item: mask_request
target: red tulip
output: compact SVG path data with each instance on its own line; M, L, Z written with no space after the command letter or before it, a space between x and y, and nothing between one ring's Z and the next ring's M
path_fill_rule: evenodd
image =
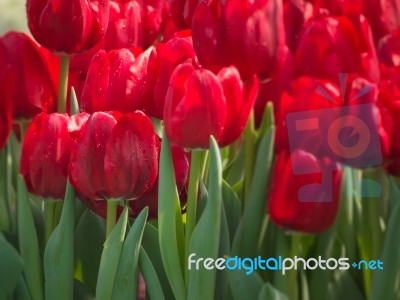
M149 0L110 0L110 17L107 32L103 41L103 49L108 51L121 48L140 47L146 49L158 40L163 31L169 17L169 1Z
M76 0L28 0L26 5L27 9L28 25L31 32L35 39L41 44L53 52L71 54L79 53L89 49L98 43L104 37L107 27L109 15L109 0L88 0L84 1Z
M171 0L171 14L174 21L177 26L181 29L187 29L191 27L194 14L198 4L201 1L197 0Z
M108 51L123 48L129 48L135 46L141 46L142 42L142 24L141 7L139 1L126 1L116 0L118 1L110 0L110 14L108 26L106 34L102 42L104 44L102 48Z
M165 20L168 9L168 2L158 1L152 1L155 3L149 3L136 0L110 0L110 16L107 31L103 39L88 51L72 56L69 69L69 91L73 86L78 99L81 99L82 93L88 73L89 66L93 58L100 50L104 50L108 53L114 50L128 49L137 57L142 51L140 47L144 49L160 39L161 32L166 25ZM140 98L149 98L145 94ZM146 73L150 74L150 71Z
M0 46L3 50L0 69L8 68L6 66L11 66L15 75L16 85L12 92L13 113L14 119L30 119L40 112L51 112L55 110L56 104L56 97L57 75L59 66L55 59L46 49L39 47L32 41L30 37L23 33L11 32L0 38ZM1 84L9 85L5 79Z
M248 84L244 85L236 68L232 67L221 69L216 76L211 71L204 69L195 69L192 64L186 63L178 66L172 75L169 88L167 93L164 114L164 122L166 133L171 141L183 147L192 148L208 148L210 135L214 136L221 146L227 145L238 138L247 122L250 112L258 92L258 81L254 76Z
M186 191L189 169L189 162L186 154L182 148L172 144L171 149L174 166L176 182L182 209L186 203ZM136 217L145 206L149 207L149 218L157 218L158 214L158 177L153 186L146 192L137 199L128 202L130 207L129 214L130 217ZM106 218L107 210L107 205L105 201L90 201L88 198L80 196L81 201L90 209L101 217ZM117 213L122 213L123 208L119 205Z
M271 101L273 103L275 112L278 112L280 107L280 98L283 92L289 88L290 84L293 79L294 75L293 64L293 56L287 47L286 47L283 55L279 59L276 68L272 71L271 76L268 80L260 82L260 86L258 96L255 103L254 108L255 123L257 127L261 124L267 102Z
M341 172L338 166L327 159L317 159L313 155L298 149L289 156L287 152L283 152L278 155L273 172L272 181L268 197L268 212L272 221L279 226L287 229L309 233L318 233L327 229L333 224L338 210L341 179ZM292 166L296 164L297 169L305 171L301 174L294 174Z
M163 37L163 33L168 23L170 16L170 0L166 0L162 1L158 0L142 0L142 5L143 35L142 46L144 49L154 44L157 40L161 40Z
M259 0L255 1L241 0L231 1L204 1L199 4L195 12L192 25L194 47L199 60L203 67L209 67L213 65L225 66L236 65L242 77L247 78L255 73L262 77L268 77L283 49L285 39L282 15L282 2L277 0Z
M400 66L400 29L390 34L381 39L378 49L378 53L379 59L381 63L388 67L396 67ZM382 73L387 73L387 70L382 70L381 69Z
M290 50L294 53L298 43L302 28L305 22L312 16L313 8L312 4L304 0L297 1L288 1L284 4L283 13L283 17L285 28L286 44Z
M369 1L361 0L318 0L314 2L314 14L321 14L325 15L328 14L332 16L345 15L352 19L360 17L362 15L367 19L371 27L375 44L378 44L379 40L385 35L399 28L400 22L399 24L398 13L399 7L396 1L390 0L386 1L374 0L367 0Z
M193 48L192 40L190 31L181 31L173 36L169 41L164 44L162 43L157 44L153 49L149 57L147 68L147 82L150 82L153 91L145 97L143 103L144 107L143 110L148 114L159 119L163 119L163 115L166 96L171 76L176 66L186 61L191 62L195 61L195 56Z
M142 45L142 27L141 7L138 1L134 0L125 1L119 0L110 0L110 11L109 20L106 33L102 40L89 50L71 57L69 69L69 78L68 82L69 86L69 91L73 86L74 88L78 99L81 99L82 92L85 82L91 61L98 51L103 50L107 52L123 48L130 48L133 52L137 52L133 48Z
M99 51L93 58L89 68L88 73L80 101L81 110L90 113L97 111L109 111L132 112L140 108L143 96L150 87L149 83L146 79L148 57L149 53L144 53L135 59L135 54L128 49L123 48L118 50L114 50L108 53L103 50Z
M208 148L210 135L212 135L218 140L221 138L227 115L227 109L226 100L223 93L223 89L218 79L212 72L205 69L195 70L192 64L188 63L178 66L172 75L167 95L164 113L164 122L166 134L172 142L184 147L191 148Z
M323 17L310 20L305 26L302 33L295 56L295 71L297 76L310 76L333 81L337 79L338 73L355 73L365 77L374 82L379 82L379 73L376 55L372 42L372 38L368 24L365 22L359 23L356 28L351 21L345 17Z
M15 83L15 79L13 71L10 65L7 66L2 60L5 57L3 49L0 44L0 64L4 67L0 71L0 80L3 84L0 87L0 149L2 149L6 143L10 132L12 127L12 94L14 87Z
M20 171L24 178L29 191L34 194L45 198L64 199L72 141L70 133L74 134L89 116L86 114L79 114L71 118L64 114L50 114L42 113L36 116L28 128L23 142L21 158Z
M336 159L341 156L334 152L328 138L328 132L334 122L342 117L353 116L366 124L369 130L371 140L364 152L351 160L339 160L356 167L366 167L379 165L376 158L380 157L385 160L391 147L387 129L384 123L380 106L377 102L378 91L377 86L366 80L355 76L348 78L342 77L343 82L339 86L333 82L306 77L302 77L292 82L288 92L283 93L280 102L280 108L276 117L277 123L276 144L277 152L288 151L290 141L292 147L300 148L320 158L326 156ZM288 125L288 116L295 116L294 119L304 120L302 124L311 124L312 120L316 121L319 126L305 130L296 129ZM292 113L301 113L297 115Z
M385 168L392 174L396 176L400 176L400 141L398 137L397 129L400 125L400 71L399 66L395 66L387 67L383 64L381 69L382 73L382 80L379 86L379 98L378 102L381 106L382 119L385 127L390 139L390 151L388 157L385 162ZM393 59L391 63L398 64L396 60L396 48L394 48ZM390 54L386 57L389 58Z
M259 91L259 83L255 75L245 84L241 81L239 71L234 67L228 67L221 70L217 75L217 77L222 87L227 107L227 116L222 135L218 142L221 147L228 145L238 139L245 127Z
M156 135L152 124L149 118L141 112L137 112L122 115L118 113L107 113L99 112L92 114L79 133L73 145L69 170L70 179L72 184L79 193L93 201L113 198L127 200L138 198L154 184L158 171L158 163L159 139Z
M180 197L181 207L183 207L186 203L186 189L188 177L189 169L189 162L185 152L184 152L183 148L173 145L171 147L172 156L174 165L175 177L178 193ZM151 189L140 197L139 199L129 202L129 205L132 210L131 215L135 216L139 214L142 209L147 206L149 207L149 216L152 218L157 218L158 214L158 177L156 181Z

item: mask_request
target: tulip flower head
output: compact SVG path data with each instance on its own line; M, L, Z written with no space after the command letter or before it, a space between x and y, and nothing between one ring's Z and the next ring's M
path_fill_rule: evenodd
M198 5L193 18L192 27L194 47L200 63L205 67L216 65L223 67L235 65L243 78L249 78L255 73L263 78L267 78L274 67L284 47L284 32L282 8L282 1L276 0L259 0L255 1L243 0L224 1L218 0L211 1L201 1Z
M309 233L316 233L321 232L327 229L333 224L338 211L341 179L341 169L328 159L318 159L313 155L298 149L289 156L287 152L282 152L278 155L273 172L272 181L268 197L268 212L273 222L278 225L287 229ZM309 170L313 168L314 172L307 174L293 174L293 164L302 165L304 170Z
M79 133L73 145L69 170L69 176L71 183L78 192L92 201L96 200L117 199L128 200L135 199L151 188L155 181L158 173L159 138L155 133L150 119L141 112L137 111L123 115L117 112L113 113L97 112L92 114Z
M50 114L42 113L37 115L27 129L23 143L21 158L20 171L24 178L28 189L31 193L46 199L50 198L58 200L64 199L69 164L73 137L80 128L86 121L89 115L82 113L69 118L66 114L57 114L59 113Z
M34 37L40 44L53 52L59 53L70 54L80 53L89 49L98 43L103 38L106 33L109 15L109 0L28 0L26 5L27 11L28 25L31 32Z
M132 112L141 108L141 103L143 95L147 91L149 82L146 79L147 70L148 52L138 56L129 49L123 48L117 50L113 50L107 53L101 49L93 58L90 65L80 101L80 110L90 113L98 111L119 111L123 113Z
M166 133L170 140L180 146L190 148L208 148L210 135L214 136L221 146L226 146L238 138L246 125L250 112L258 92L258 81L254 76L246 85L241 81L239 73L235 67L222 68L217 75L206 69L196 69L190 62L178 66L172 75L169 88L167 93L164 114L164 118Z
M172 144L171 150L175 173L175 178L182 209L186 203L186 199L187 193L186 188L188 183L189 163L187 154L182 148ZM133 218L139 214L143 208L147 206L149 209L149 218L156 219L158 215L158 176L152 187L138 198L129 202L129 216ZM84 204L95 213L103 218L106 218L107 212L107 203L104 201L92 201L86 197L80 194L79 197ZM118 206L117 214L122 213L123 208L122 206Z
M54 56L44 48L38 46L27 34L16 32L10 32L0 38L0 44L2 55L0 62L0 69L6 70L8 66L12 68L12 73L14 73L16 85L12 91L13 119L31 119L37 114L43 112L51 113L55 111L57 100L56 87L58 83L57 75L59 68L58 62ZM1 83L12 87L9 81L12 76L9 76Z

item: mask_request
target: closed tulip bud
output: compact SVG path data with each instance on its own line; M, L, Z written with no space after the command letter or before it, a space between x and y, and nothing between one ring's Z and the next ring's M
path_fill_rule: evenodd
M118 50L114 50L107 53L103 50L99 51L93 58L90 65L80 101L80 110L90 113L98 111L119 111L123 113L132 112L140 108L143 95L147 90L147 85L149 84L146 80L146 63L148 59L148 53L146 53L136 59L134 54L128 49L123 48Z
M231 1L203 1L198 5L193 18L192 27L194 47L199 60L203 67L209 67L214 65L223 66L235 65L243 78L247 78L255 73L264 78L268 77L283 49L285 42L281 0L259 0L255 1L241 0Z
M27 129L22 148L20 171L24 178L29 191L33 194L46 198L50 198L60 200L64 199L65 190L71 151L72 139L70 132L74 133L85 122L88 116L87 114L79 114L71 118L64 114L55 113L51 114L42 113L37 115Z
M220 70L217 77L223 89L224 96L226 100L227 112L227 116L224 127L223 133L218 143L222 147L230 144L240 137L245 127L259 91L259 83L256 76L251 77L247 83L243 83L241 79L238 70L232 66Z
M186 148L208 148L210 134L215 137L220 146L225 146L236 140L242 132L246 124L258 93L259 84L257 79L254 75L248 83L244 84L237 69L233 66L221 69L217 75L206 69L195 69L192 64L187 63L178 66L172 75L166 99L164 114L164 122L167 135L172 142Z
M40 112L52 113L56 108L57 100L56 87L58 83L57 74L59 69L59 65L55 58L45 49L36 45L36 44L30 37L23 33L14 32L10 32L0 38L0 46L2 49L2 57L0 61L0 69L4 69L11 65L14 74L16 83L12 93L13 115L14 119L30 119ZM9 85L7 77L1 84Z
M171 150L174 167L175 178L182 209L185 206L187 197L186 190L188 182L189 164L189 160L186 153L182 148L175 145L171 145ZM151 188L138 198L129 202L129 217L136 217L146 205L149 209L149 218L157 218L158 214L158 177ZM107 205L106 201L92 201L86 197L80 194L78 195L80 199L88 208L101 217L106 218L107 212ZM123 206L118 206L117 211L117 215L121 214L123 210Z
M109 0L89 0L85 1L73 0L27 0L26 8L27 8L28 25L31 32L35 39L43 46L56 53L75 54L89 49L98 43L104 37L107 27L109 15Z
M169 88L167 93L164 114L164 120L165 130L168 137L172 142L183 147L192 148L209 148L209 135L213 135L218 141L221 137L226 123L227 111L226 99L224 96L223 89L217 77L211 71L204 69L196 70L191 63L186 63L178 66L172 75Z
M318 159L311 154L298 149L290 155L286 152L281 152L278 156L273 171L272 181L268 197L268 212L271 219L277 225L286 229L309 233L317 233L322 232L327 229L333 224L338 210L341 179L341 171L337 165L327 159ZM306 172L302 174L294 174L292 166L296 164L299 169Z
M195 61L195 55L192 42L191 32L187 30L176 33L170 40L165 43L158 43L152 50L148 60L146 76L147 76L147 82L151 82L151 92L144 98L143 105L143 110L148 114L155 118L162 119L164 110L166 96L171 76L175 68L180 64L186 61L191 62Z
M129 200L137 198L152 187L156 179L158 172L159 139L155 133L151 120L141 112L137 111L123 115L119 113L107 113L99 112L92 114L80 131L73 145L69 170L69 176L72 184L78 192L92 201L96 200L117 199Z

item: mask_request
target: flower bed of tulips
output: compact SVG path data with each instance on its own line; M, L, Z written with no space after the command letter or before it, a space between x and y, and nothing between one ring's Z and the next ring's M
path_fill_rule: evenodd
M400 7L396 1L216 0L26 0L26 12L30 34L12 31L0 37L0 299L99 299L205 300L210 299L285 299L298 300L341 299L400 300L400 138Z

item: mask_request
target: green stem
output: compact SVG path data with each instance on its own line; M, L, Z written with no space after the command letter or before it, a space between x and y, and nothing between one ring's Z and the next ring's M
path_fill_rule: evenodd
M65 201L57 201L55 205L54 216L54 227L55 227L59 224L63 208L64 202Z
M202 150L198 150L194 149L196 150L192 150L191 157L191 162L189 180L189 184L188 191L186 216L185 237L185 246L186 258L189 254L190 242L192 234L196 224L197 214L197 200L199 185L199 180L202 175L205 161L206 151ZM188 282L188 272L186 267L185 278L187 284ZM187 260L184 261L187 263Z
M228 146L229 151L228 154L228 165L233 162L233 161L236 157L238 144L236 140L235 142L234 142Z
M0 169L2 176L0 176L0 231L9 231L11 228L11 215L9 199L8 186L8 175L9 169L8 171L7 156L7 148L0 151Z
M297 269L293 269L289 271L288 276L288 285L289 299L295 300L299 298L298 295L298 283L297 285L298 279L298 273ZM291 257L293 258L296 256L301 256L300 250L301 246L300 235L299 235L295 233L291 236Z
M55 225L55 216L56 202L50 201L46 201L45 203L44 201L45 211L45 242L47 243L48 240L54 229Z
M107 212L106 231L106 239L109 236L116 224L116 218L118 203L115 199L111 199L107 200Z
M276 236L276 254L281 256L284 257L289 257L290 251L289 247L290 247L288 238L285 234L283 230L279 229L277 229ZM287 272L285 276L280 272L276 272L274 273L273 282L274 286L279 290L284 293L288 295L289 293L288 283Z
M59 77L58 98L58 112L61 113L65 113L66 111L67 94L68 82L68 72L69 68L70 56L66 55L61 55L60 58L60 70Z
M252 111L249 118L244 134L245 159L245 170L244 193L244 201L247 202L249 197L251 188L254 169L254 162L255 152L254 145L255 141L254 134L254 112ZM245 207L245 205L242 206Z

